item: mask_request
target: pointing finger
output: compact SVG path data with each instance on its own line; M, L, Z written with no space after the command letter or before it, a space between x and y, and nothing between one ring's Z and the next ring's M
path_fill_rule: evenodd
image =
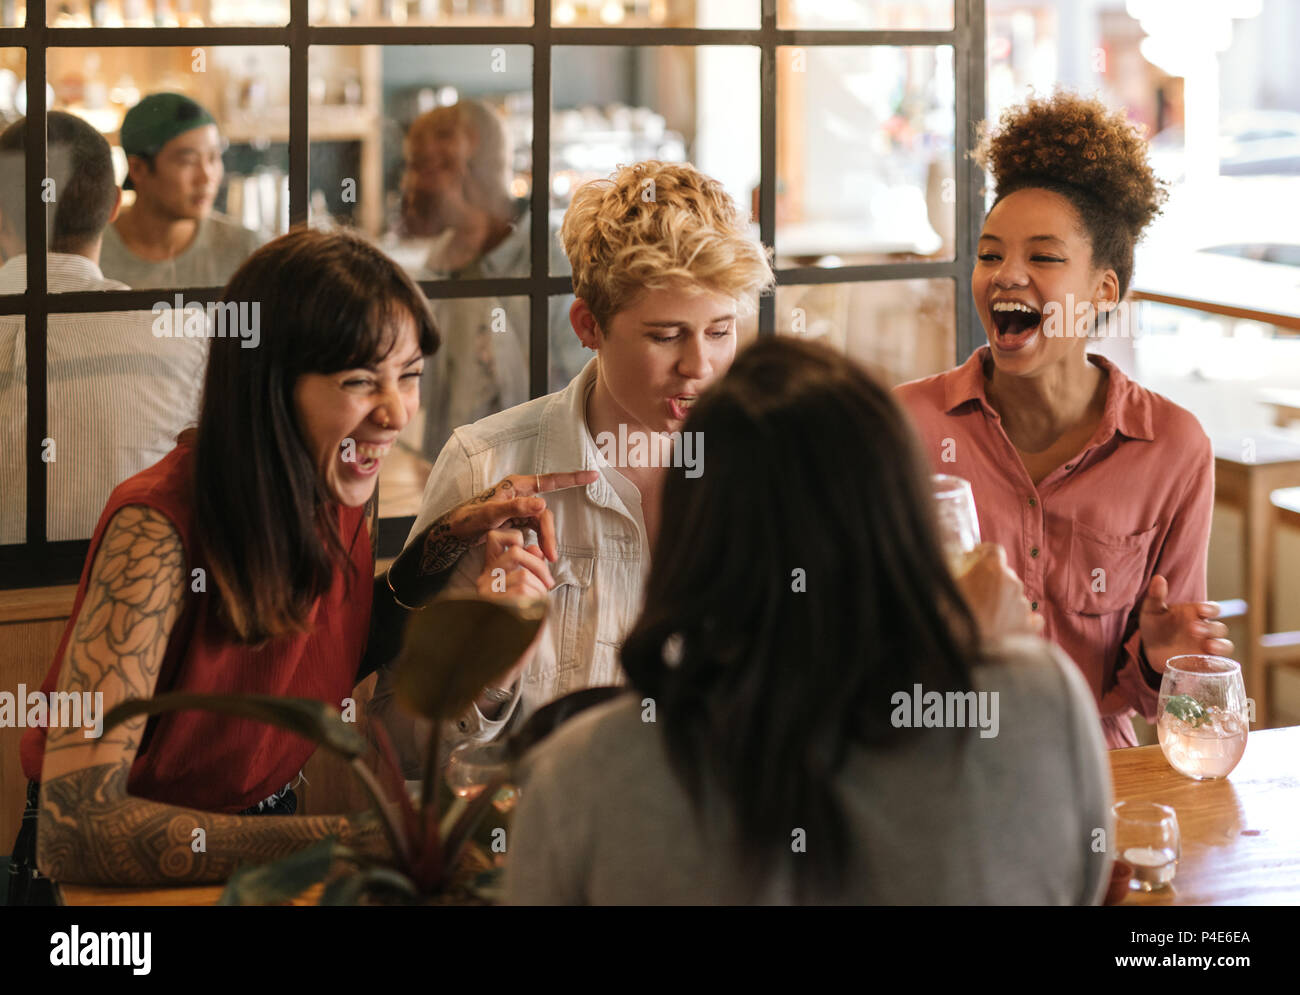
M518 489L525 494L535 494L592 484L600 474L594 470L570 472L558 472L543 474L522 478L523 486Z

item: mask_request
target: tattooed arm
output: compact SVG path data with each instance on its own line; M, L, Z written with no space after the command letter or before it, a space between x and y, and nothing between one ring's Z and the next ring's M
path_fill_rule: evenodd
M97 739L86 739L83 728L49 728L43 764L37 850L38 868L53 879L75 883L137 886L221 881L241 864L269 861L294 852L330 835L366 853L382 855L388 850L377 822L345 816L244 817L206 812L130 797L126 785L147 720L142 715ZM146 698L153 695L169 637L181 610L186 565L181 539L165 515L144 506L127 506L115 515L105 532L59 676L59 692L102 692L104 711L126 698ZM206 852L193 851L194 829L204 830Z

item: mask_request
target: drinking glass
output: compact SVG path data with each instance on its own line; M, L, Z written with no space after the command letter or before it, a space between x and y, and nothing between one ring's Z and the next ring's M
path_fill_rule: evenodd
M1226 777L1238 764L1246 748L1249 715L1240 664L1228 658L1204 655L1181 655L1168 659L1159 694L1157 730L1159 743L1166 758L1176 771L1193 779L1206 780Z
M933 489L936 502L940 539L954 577L961 577L976 559L972 554L981 541L978 519L972 489L969 481L959 477L939 474L933 476Z
M1150 802L1122 801L1114 804L1116 853L1120 859L1133 867L1130 890L1155 891L1168 886L1175 876L1177 863L1181 856L1180 833L1175 811L1170 807Z
M459 745L452 750L448 760L445 775L448 786L457 797L472 800L484 790L491 781L509 775L510 763L506 744L502 742L483 743L467 742ZM499 811L506 812L513 807L517 796L517 791L511 784L505 784L498 789L493 799L493 804Z

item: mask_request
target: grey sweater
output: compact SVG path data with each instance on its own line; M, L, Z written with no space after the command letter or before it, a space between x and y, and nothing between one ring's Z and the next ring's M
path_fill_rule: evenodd
M837 781L837 792L850 828L852 848L844 865L845 890L835 901L866 904L1097 904L1105 893L1110 860L1103 847L1111 832L1109 766L1092 697L1076 667L1062 651L1036 638L1008 640L974 673L976 691L998 693L997 735L985 738L978 727L961 736L948 729L911 729L896 747L861 749L850 756ZM786 903L800 827L792 827L792 852L757 893L735 866L729 821L717 791L707 792L700 818L670 768L657 724L645 721L642 698L631 694L574 718L529 754L519 809L508 841L507 898L513 904L695 904ZM803 839L806 852L819 845L815 838Z

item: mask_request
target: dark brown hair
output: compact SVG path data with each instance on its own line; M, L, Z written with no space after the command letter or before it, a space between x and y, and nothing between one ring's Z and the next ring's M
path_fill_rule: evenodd
M395 344L401 315L408 314L415 324L420 349L426 355L436 351L440 338L424 296L403 270L359 235L298 228L258 249L233 275L221 301L260 305L260 340L255 348L243 348L240 337L212 338L198 429L195 466L196 532L220 594L224 614L238 638L251 644L303 628L313 602L329 588L347 558L338 534L335 503L303 438L294 403L294 386L302 374L335 372L380 362Z
M906 417L887 391L854 362L825 347L778 337L759 340L740 354L726 375L699 399L682 430L702 434L710 454L703 473L692 480L682 468L669 469L643 614L623 645L622 662L635 688L656 701L658 720L674 770L701 812L704 780L718 786L734 818L742 864L754 882L789 864L792 826L818 841L791 867L800 888L831 896L840 884L851 841L833 782L853 744L886 744L901 733L891 722L891 696L916 684L969 691L977 628L947 568L938 540L929 471Z
M116 202L117 188L108 141L89 124L73 114L49 110L46 121L48 178L53 181L54 207L47 212L47 249L51 252L76 253L84 250L102 235ZM17 239L25 239L25 146L27 119L20 119L0 133L0 162L4 163L0 182L0 209L7 225Z
M1134 247L1146 227L1159 214L1168 194L1167 185L1156 177L1148 161L1148 146L1139 127L1129 122L1122 111L1112 111L1098 98L1086 98L1063 89L1049 97L1031 96L1025 104L1005 110L995 131L986 129L974 154L977 162L993 175L997 201L1016 191L1027 188L1045 189L1065 197L1077 211L1082 228L1091 241L1093 266L1115 269L1122 299L1132 278Z

